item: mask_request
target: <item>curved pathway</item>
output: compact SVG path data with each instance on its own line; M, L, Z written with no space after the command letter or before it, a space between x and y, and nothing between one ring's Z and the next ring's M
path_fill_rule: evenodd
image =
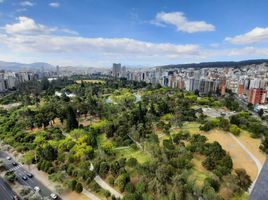
M107 190L113 195L117 198L123 198L123 195L118 192L113 188L109 185L102 179L101 178L98 174L94 179L103 189Z
M101 200L97 197L92 193L87 190L83 189L82 193L86 196L92 200Z
M259 160L243 145L234 135L228 132L228 133L238 144L250 157L255 163L257 167L258 171L256 178L253 182L249 189L248 190L249 194L251 193L257 180L263 166Z

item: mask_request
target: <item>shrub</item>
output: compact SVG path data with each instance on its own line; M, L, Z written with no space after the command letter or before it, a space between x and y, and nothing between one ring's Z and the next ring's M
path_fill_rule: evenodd
M239 136L241 131L239 127L237 125L231 124L229 128L229 131L233 134L237 136Z

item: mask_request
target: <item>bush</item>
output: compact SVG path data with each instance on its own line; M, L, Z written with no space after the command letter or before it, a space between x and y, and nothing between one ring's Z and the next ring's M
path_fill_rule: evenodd
M229 128L229 131L233 134L237 136L239 136L241 131L239 127L237 125L231 124Z
M137 164L137 159L133 158L130 158L129 160L128 158L127 165L131 167L135 167Z
M83 191L83 187L81 183L77 183L75 189L75 190L77 193L81 193Z
M74 179L72 180L71 180L69 184L69 188L74 191L76 187L77 183L78 182Z

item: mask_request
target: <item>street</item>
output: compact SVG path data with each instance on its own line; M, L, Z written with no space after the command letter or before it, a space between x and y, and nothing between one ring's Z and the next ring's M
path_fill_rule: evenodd
M9 185L4 179L0 178L0 199L3 200L13 200L13 197L17 194L13 191L12 191L11 187Z
M17 179L18 182L22 185L28 186L34 189L34 187L38 186L40 189L39 194L44 197L49 197L52 192L40 182L37 178L33 177L31 178L27 176L28 171L19 163L12 158L10 160L6 159L10 155L4 152L0 151L0 159L1 157L4 161L7 171L14 171L16 175ZM28 180L24 180L23 181L22 176L26 176ZM15 166L11 163L15 162L18 164ZM2 198L0 199L2 200ZM58 199L60 199L59 197Z

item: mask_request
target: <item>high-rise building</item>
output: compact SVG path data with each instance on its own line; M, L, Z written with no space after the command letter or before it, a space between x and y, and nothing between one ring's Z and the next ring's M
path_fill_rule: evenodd
M60 69L58 65L56 67L56 72L58 76L60 72Z
M121 64L119 63L114 63L113 66L112 71L112 75L113 77L118 78L120 76L121 68Z
M121 77L126 78L127 74L126 71L126 67L124 65L121 70L120 78Z
M263 89L255 88L254 89L250 89L249 91L248 98L248 102L253 104L254 105L258 104L262 104L266 103L266 97L267 91Z

